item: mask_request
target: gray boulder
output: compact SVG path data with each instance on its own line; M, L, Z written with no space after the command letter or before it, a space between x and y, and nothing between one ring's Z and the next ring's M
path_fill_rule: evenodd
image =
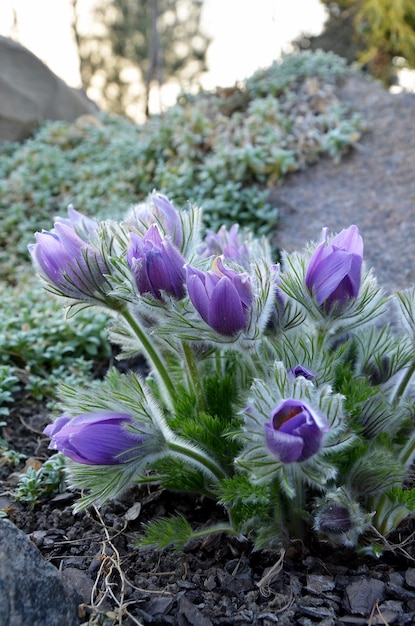
M0 144L9 141L21 141L29 137L40 122L48 120L59 120L71 122L82 115L96 115L98 111L97 107L79 90L70 87L50 70L43 62L27 49L12 39L0 36Z
M82 600L72 589L66 586L58 570L45 560L34 544L15 526L8 520L0 519L0 623L9 626L74 626L80 623L78 615L78 606Z

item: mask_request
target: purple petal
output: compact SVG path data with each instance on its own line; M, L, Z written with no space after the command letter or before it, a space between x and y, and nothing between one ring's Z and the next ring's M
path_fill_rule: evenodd
M221 274L227 277L231 280L235 287L243 304L244 304L246 308L250 308L252 304L253 298L252 290L250 280L248 274L244 273L240 273L234 270L226 268L223 264L222 260L219 256L216 260L216 264L218 269Z
M129 244L127 248L126 258L129 265L132 269L135 260L144 256L143 247L143 239L135 233L130 233L130 239Z
M304 443L301 437L295 436L279 431L274 430L271 424L265 423L265 436L267 445L271 452L283 463L290 463L298 461L303 451Z
M223 277L216 286L212 295L209 307L209 325L218 332L227 336L231 336L246 328L246 318L240 297L233 283L227 277Z
M170 291L170 277L168 272L161 251L151 251L147 253L145 266L149 284L151 285L151 293L156 297L160 297L160 290Z
M57 235L48 231L44 231L41 233L35 233L37 243L30 249L32 257L42 272L55 284L60 282L63 270L72 259L63 246Z
M67 423L71 421L71 418L67 416L60 416L56 421L51 424L47 425L43 431L47 436L52 437L62 429Z
M72 448L79 458L83 458L85 463L93 465L100 465L115 464L117 461L117 456L131 448L135 444L133 434L126 431L121 424L116 424L109 422L105 422L101 424L94 424L86 426L81 430L76 431L69 436L68 449Z
M324 230L324 240L317 248L311 258L306 275L305 283L310 292L314 294L316 301L320 307L323 303L330 308L336 304L341 305L349 298L356 298L359 292L361 277L361 269L363 257L363 241L356 226L353 225L343 230L326 245L327 235L327 229Z
M125 430L124 425L132 422L131 415L111 413L96 413L82 414L71 419L66 416L61 417L53 424L46 427L45 433L51 435L51 447L59 450L75 461L83 464L100 465L116 464L126 459L125 455L129 456L128 450L134 446L141 445L146 437Z
M253 301L253 297L251 283L248 274L241 274L235 278L233 282L234 285L244 306L248 309L252 306Z
M148 230L144 237L144 241L146 242L150 242L158 247L161 247L163 240L163 238L157 225L153 224Z
M155 297L159 297L159 293L153 291L153 288L148 276L146 259L140 258L142 259L133 259L132 264L132 270L134 274L136 281L138 292L141 294L151 294Z
M69 256L73 258L78 257L81 250L86 247L87 244L79 237L71 227L65 224L57 223L55 225L55 230L59 238L59 239Z
M186 268L187 274L187 288L189 297L193 305L205 322L208 323L209 317L209 300L204 283L200 275L202 273L189 266Z
M239 224L234 224L229 230L224 225L220 227L217 233L210 231L207 232L201 252L202 256L222 255L229 259L237 262L244 266L249 265L250 259L250 254L248 245L244 242L239 234Z
M280 404L273 412L271 416L271 421L275 429L280 429L284 423L289 422L292 418L294 416L302 413L304 409L304 405L301 401L293 399L287 399Z
M353 225L346 229L343 230L331 240L330 244L333 248L339 248L347 251L352 254L354 254L363 258L363 240L356 225Z
M315 422L308 420L307 422L294 429L293 434L300 436L303 441L303 449L298 461L300 462L309 458L319 451L322 445L323 435L324 431Z
M221 279L221 275L218 274L212 271L208 271L204 276L204 282L207 295L210 300L211 298L217 285Z
M312 371L299 364L292 368L288 371L295 377L299 377L301 376L303 377L307 380L313 380L317 377L316 376Z
M160 291L165 291L174 297L181 298L184 294L184 271L183 269L184 261L179 253L175 254L175 251L172 246L169 255L163 245L162 251L151 251L146 254L146 270L149 282L152 288L151 291L156 297L160 297Z
M157 226L153 224L143 238L134 233L130 234L130 241L127 251L127 261L135 276L138 290L142 294L149 293L157 298L161 298L161 292L164 291L179 299L183 297L185 293L184 287L185 273L184 267L185 261L180 253L169 240L162 237Z
M73 206L69 205L67 209L68 213L68 218L57 217L55 223L55 228L58 223L64 224L77 231L85 241L89 241L90 237L94 234L97 228L98 224L97 220L90 218L75 210Z
M170 278L170 293L180 300L185 294L184 284L185 280L185 268L184 270L185 261L180 252L167 240L165 240L162 247L164 262Z
M164 219L166 226L166 234L169 234L175 246L179 249L181 249L183 242L183 230L181 220L179 214L168 199L167 197L161 194L153 194L152 199L153 203Z
M316 301L319 306L323 304L336 289L341 282L349 273L352 267L352 255L342 250L336 250L316 267L310 279L313 288Z
M352 256L352 262L348 277L350 281L351 293L351 297L357 297L360 289L361 277L362 262L362 257L354 254Z
M302 402L294 399L286 399L272 413L270 422L265 425L266 442L270 450L283 462L303 462L320 450L322 444L323 436L329 429L329 425L325 417Z
M328 229L326 226L323 230L323 241L318 245L313 254L310 260L305 280L306 284L310 291L312 290L312 281L311 277L323 258L327 255L327 248L326 244L328 236Z

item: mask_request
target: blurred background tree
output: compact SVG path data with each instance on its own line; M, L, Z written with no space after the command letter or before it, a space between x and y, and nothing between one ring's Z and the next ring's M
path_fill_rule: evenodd
M357 61L366 70L388 87L397 82L397 72L404 67L415 70L415 0L341 0L334 2L330 0L321 0L328 10L328 17L322 33L318 36L301 38L295 43L301 48L321 49L334 52L345 58L351 63Z
M210 41L207 35L201 31L200 23L203 0L102 0L93 6L90 28L87 33L83 32L79 23L80 0L72 0L73 10L73 29L79 55L82 86L85 91L93 89L93 98L104 109L116 114L136 117L139 106L149 115L150 92L153 86L157 86L160 94L161 86L173 79L185 88L195 83L198 76L207 69L206 54Z

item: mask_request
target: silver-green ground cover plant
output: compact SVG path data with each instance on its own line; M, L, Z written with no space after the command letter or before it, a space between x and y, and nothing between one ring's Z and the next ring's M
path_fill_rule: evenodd
M90 215L120 219L131 204L154 188L169 195L178 207L188 202L203 207L204 224L215 231L225 222L229 227L235 222L262 235L271 235L277 222L278 209L270 199L269 188L283 180L287 174L303 169L326 155L337 161L358 143L368 125L340 95L339 86L357 73L348 67L345 60L332 53L307 51L285 55L267 68L260 70L234 88L180 95L175 105L140 126L123 117L100 113L94 118L82 117L74 123L50 121L40 125L32 137L23 143L8 143L0 145L0 277L7 284L19 288L27 268L27 247L33 231L48 227L54 215L66 212L67 206L86 207Z
M81 389L61 384L60 416L44 430L51 439L50 447L66 455L70 485L81 493L76 509L102 504L136 484L158 485L172 491L198 493L222 506L228 522L196 530L181 516L154 520L145 527L139 543L182 548L190 538L221 531L251 540L255 548L283 547L296 538L305 541L314 535L327 542L378 552L388 535L415 511L415 492L410 479L415 450L414 411L412 376L415 369L415 288L388 296L378 285L372 271L365 267L362 238L355 224L334 235L324 228L321 242L282 257L281 265L273 262L268 241L234 226L200 236L201 210L192 206L178 211L165 195L153 192L145 203L134 206L123 221L97 221L69 207L67 217L57 218L52 230L36 233L36 242L28 247L35 267L47 290L62 300L70 316L87 307L105 309L110 315L110 339L122 347L121 357L145 356L146 373L110 371L103 381L95 381Z

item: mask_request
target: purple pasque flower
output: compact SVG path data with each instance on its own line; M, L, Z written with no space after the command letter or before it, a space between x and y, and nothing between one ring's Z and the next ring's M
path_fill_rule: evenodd
M192 303L204 321L212 328L219 333L226 336L232 336L247 328L249 317L249 313L253 300L252 288L248 274L225 268L221 258L217 256L210 271L203 272L191 266L186 266L188 294Z
M289 370L290 374L297 378L301 376L310 381L315 380L316 376L312 371L299 364L297 364L297 365Z
M44 279L57 289L61 295L72 298L84 300L95 299L97 293L105 282L105 274L108 270L101 256L93 246L79 236L70 220L56 221L53 231L44 231L35 233L36 243L28 246L34 265Z
M209 230L206 235L200 252L202 257L218 256L222 255L228 259L237 263L245 267L249 265L251 259L249 247L246 242L242 238L239 232L239 224L234 224L229 230L224 224L216 233Z
M324 229L324 238L312 255L307 271L305 281L308 290L313 294L317 304L329 311L335 306L342 307L347 300L356 298L360 289L363 254L363 241L356 226L353 225L343 230L327 243L328 229Z
M127 431L125 426L133 423L133 419L130 415L111 412L108 411L82 414L75 417L62 416L43 430L45 434L51 437L50 448L56 449L78 463L90 465L114 465L126 462L135 456L134 448L142 445L148 436Z
M267 448L283 463L303 462L318 452L322 445L323 436L329 429L329 424L323 416L300 400L287 399L273 410L270 421L264 425Z
M167 237L162 237L158 226L154 224L148 230L146 234L142 237L134 233L130 233L130 241L127 251L127 261L135 277L138 290L140 294L149 294L158 299L162 298L161 292L163 291L177 299L181 299L185 294L185 280L184 259L178 250Z
M182 249L184 236L183 235L183 227L181 218L179 213L174 207L167 197L160 193L152 193L147 201L133 206L126 223L131 223L134 227L138 228L141 233L143 229L149 229L154 223L158 226L165 236L169 237L174 245L180 250Z
M65 224L73 229L84 241L89 243L97 230L98 225L98 221L92 218L86 216L74 209L73 205L68 205L67 210L68 214L68 218L57 217L55 223Z
M160 222L164 225L166 234L170 237L174 245L180 250L183 244L183 228L179 213L174 207L167 197L159 193L154 193L151 198L155 208L154 213L159 222Z

